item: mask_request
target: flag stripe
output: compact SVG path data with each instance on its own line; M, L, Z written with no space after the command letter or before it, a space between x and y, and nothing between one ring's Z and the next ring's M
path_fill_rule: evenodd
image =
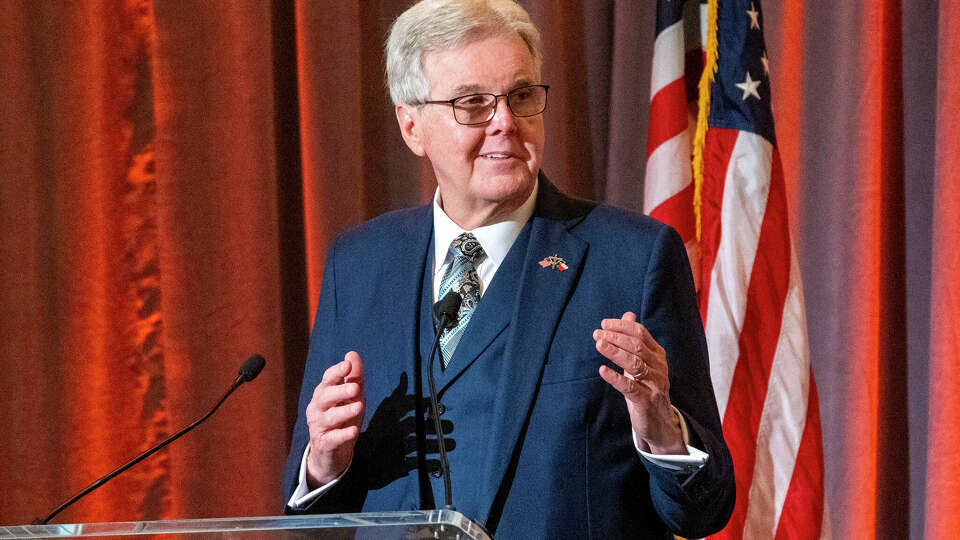
M820 455L822 439L817 391L811 368L807 373L809 385L805 425L789 489L783 504L781 515L790 516L790 519L779 519L775 539L786 540L810 538L815 539L820 537L824 513L823 487L824 477L823 463Z
M806 421L809 375L809 358L801 328L805 327L799 271L795 256L791 255L789 288L784 306L779 338L771 369L768 388L756 440L757 448L769 448L770 452L757 452L744 533L745 538L773 538L777 522L789 487ZM768 215L773 209L770 201L767 210Z
M704 288L701 292L701 306L710 356L711 373L721 418L725 418L725 411L739 351L739 338L746 311L746 293L752 268L764 207L749 195L759 189L760 179L755 175L743 176L743 171L752 169L751 145L748 141L753 136L733 130L711 129L706 136L710 150L704 154L705 179L703 189L701 253Z
M653 96L651 103L651 110L648 128L647 151L647 157L662 144L668 140L687 130L689 125L689 119L687 111L687 92L685 79L681 77L668 84Z
M708 129L703 155L704 165L704 183L702 187L701 220L701 271L705 277L712 273L716 260L722 232L721 209L727 172L740 133L733 129ZM707 280L702 291L700 300L701 314L706 325L707 319L707 303L711 286ZM734 327L739 331L739 324Z
M653 210L649 215L663 222L669 222L677 231L685 243L695 240L695 219L689 211L693 202L693 183L688 183L686 187L672 197L664 201Z
M651 100L661 89L679 79L683 79L685 59L683 52L685 47L684 40L683 24L682 21L671 25L657 35L654 45L653 58L653 64L654 68L651 74L651 91L650 96Z
M725 532L738 539L745 524L748 505L752 506L750 496L758 445L757 436L766 398L773 360L778 340L789 274L789 253L781 242L785 227L785 216L764 210L769 199L784 196L782 182L757 182L758 178L770 178L769 160L758 160L765 163L750 163L747 170L739 169L738 164L731 164L731 169L743 172L745 176L727 184L752 188L749 201L756 206L744 205L745 215L737 215L736 211L727 214L739 225L746 225L743 236L734 241L744 248L743 252L732 254L737 260L729 262L731 267L753 259L753 263L746 295L746 310L739 338L739 354L731 383L736 392L730 392L724 416L724 435L733 457L737 481L737 498L744 504L737 504ZM760 225L754 257L744 256L749 249L758 221ZM770 146L766 140L756 135L741 133L741 140L753 139L761 145ZM745 163L762 154L760 149L750 149L749 158L740 160ZM770 193L762 193L764 188L770 188Z
M650 180L646 182L644 195L646 203L645 211L649 213L669 199L675 196L688 186L692 186L692 172L689 158L690 138L688 132L684 132L663 143L650 155L647 165L646 178ZM690 213L688 208L683 213ZM669 220L664 222L673 225Z

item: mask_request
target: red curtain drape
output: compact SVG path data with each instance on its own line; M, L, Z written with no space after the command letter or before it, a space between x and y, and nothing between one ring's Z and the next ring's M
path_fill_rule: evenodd
M326 250L337 233L383 211L426 202L435 190L431 170L404 147L384 88L381 46L390 22L407 4L390 0L167 2L132 0L57 2L0 1L0 393L0 484L8 494L0 503L0 524L27 523L113 467L202 414L228 385L246 356L260 351L269 363L260 378L242 389L208 423L58 517L63 522L279 514L279 469L285 454ZM960 73L958 69L960 0L859 0L823 6L799 1L763 3L779 147L787 183L791 226L803 272L812 360L820 394L825 455L826 529L836 538L946 538L960 516L960 462L953 425L960 422L958 323L960 308L960 185L954 173L960 166ZM545 172L567 192L640 210L654 17L652 2L521 0L545 33L544 81L551 85Z
M960 51L960 2L941 2L939 8L937 80L942 82L937 86L936 103L936 136L933 223L932 275L930 311L931 327L930 359L929 438L927 468L925 538L945 538L953 536L960 526L960 436L953 427L960 417L960 246L960 186L956 171L960 170L960 86L960 67L954 59Z
M177 442L170 450L130 471L60 518L75 521L276 513L276 475L288 429L281 285L278 191L274 123L271 5L264 3L170 3L94 1L77 3L0 2L3 81L0 175L2 185L2 358L2 484L9 495L2 504L2 522L28 522L99 476L203 414L232 381L243 358L259 351L272 362L255 385L241 390L207 426ZM306 299L289 299L306 311Z

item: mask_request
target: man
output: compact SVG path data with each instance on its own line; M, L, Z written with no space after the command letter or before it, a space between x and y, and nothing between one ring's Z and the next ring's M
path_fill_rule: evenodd
M436 328L431 306L451 289L464 295L457 326L441 334L441 360L435 366L455 507L500 538L670 538L672 533L698 538L722 528L734 507L733 467L723 439L709 376L704 338L684 248L675 231L651 219L561 195L540 172L547 88L540 83L540 39L526 12L510 0L425 0L395 20L387 45L388 81L403 139L415 154L429 158L439 185L432 205L385 214L340 237L330 249L305 373L298 417L284 478L287 512L351 512L435 508L442 504L443 483L436 473L436 442L425 416L423 379Z

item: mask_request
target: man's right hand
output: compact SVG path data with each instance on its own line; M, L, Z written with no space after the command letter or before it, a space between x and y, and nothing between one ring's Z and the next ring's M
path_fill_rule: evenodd
M332 366L325 371L321 382L315 389L311 400L306 409L306 419L309 430L310 440L307 461L307 487L312 490L331 482L342 474L350 464L363 419L363 366L358 352L352 351L345 355L345 360Z

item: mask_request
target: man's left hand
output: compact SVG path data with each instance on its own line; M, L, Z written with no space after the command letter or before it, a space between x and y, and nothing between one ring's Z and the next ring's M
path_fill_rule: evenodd
M624 370L622 374L604 365L599 368L599 375L624 396L633 428L642 449L655 454L686 455L687 451L683 441L678 419L670 403L668 371L665 352L644 326L636 321L636 314L627 311L620 319L602 319L601 327L592 333L598 352Z

